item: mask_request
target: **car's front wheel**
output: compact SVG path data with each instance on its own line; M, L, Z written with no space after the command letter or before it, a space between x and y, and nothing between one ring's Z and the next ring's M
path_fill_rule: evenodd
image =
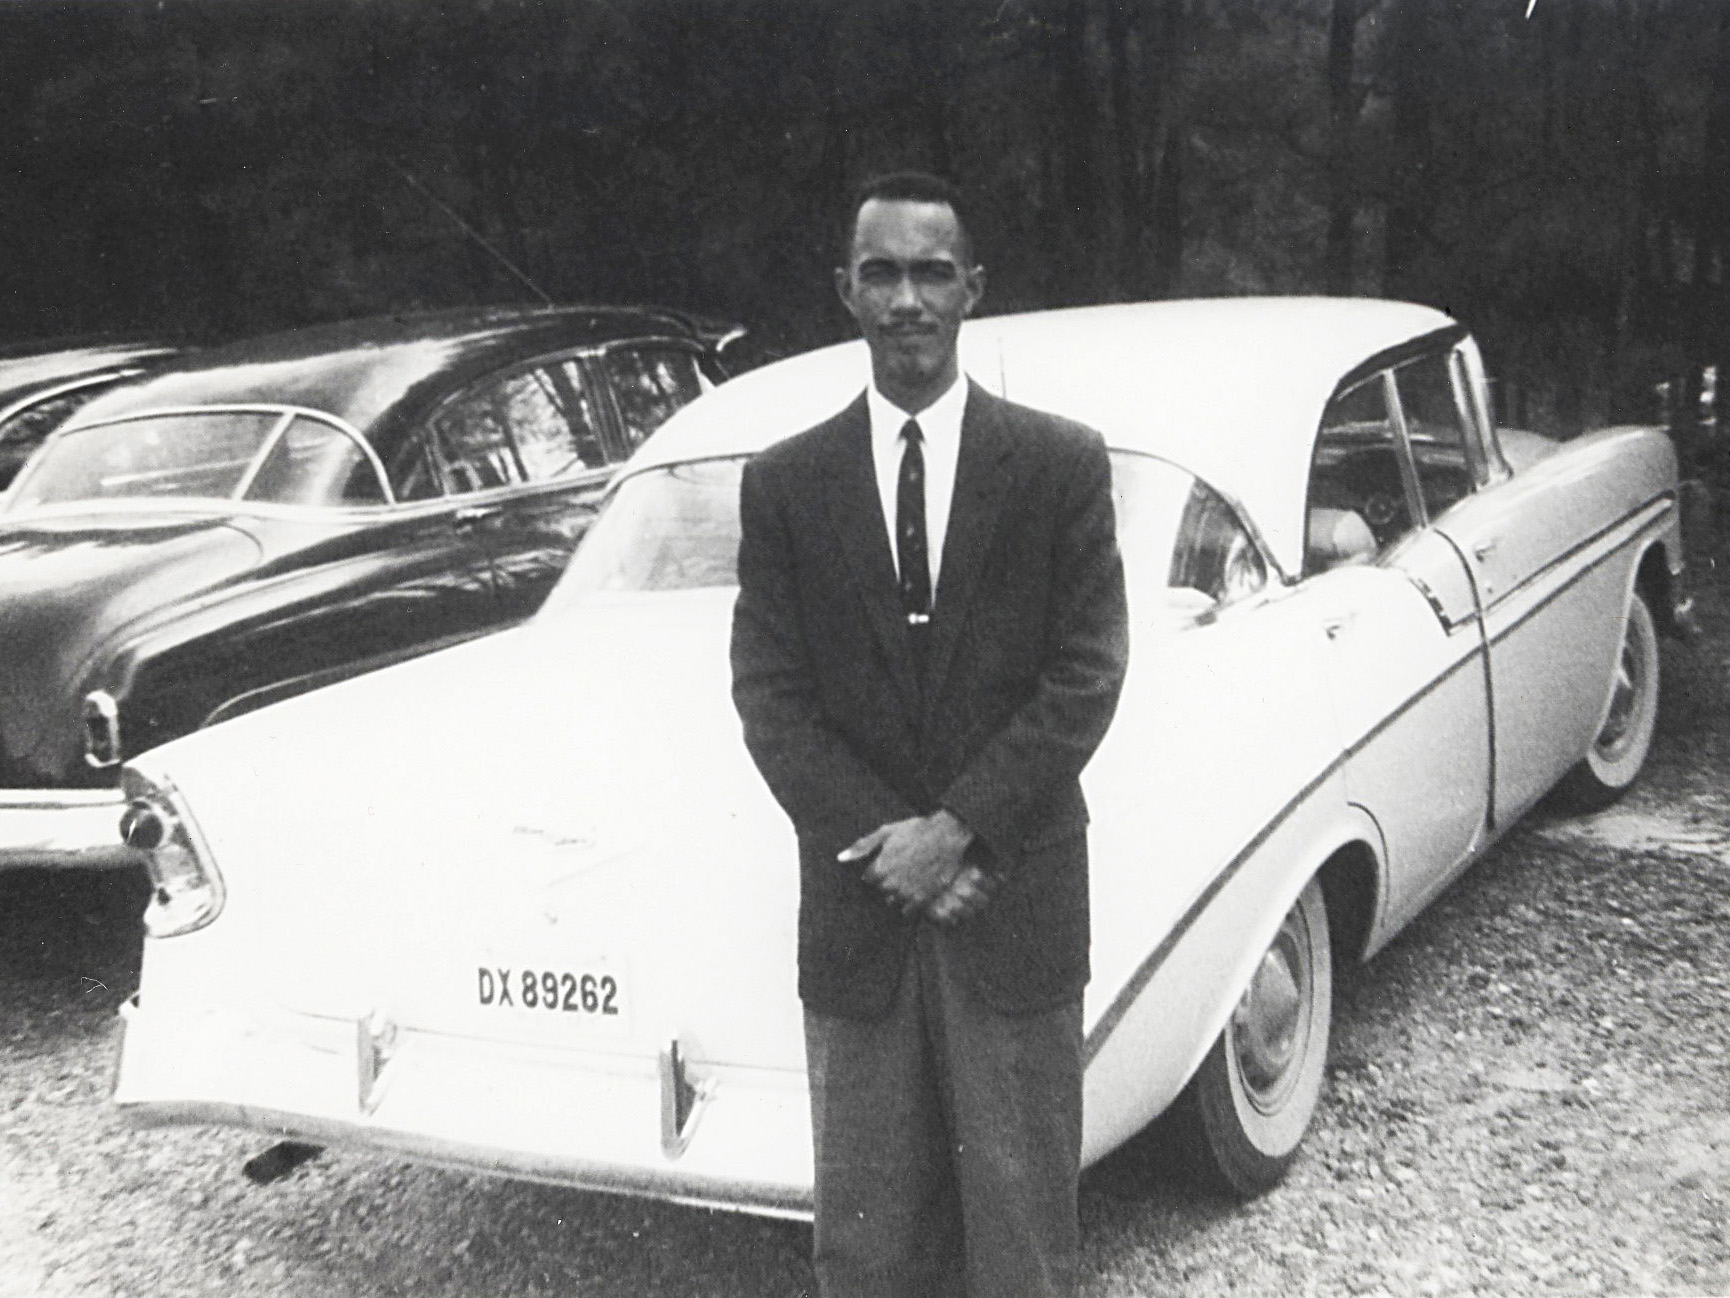
M1227 1023L1171 1112L1181 1143L1188 1149L1198 1174L1221 1190L1248 1197L1277 1184L1292 1162L1316 1108L1325 1069L1331 1019L1332 975L1328 916L1320 883L1312 879L1289 911Z
M1567 807L1584 811L1601 809L1614 801L1635 782L1651 749L1657 720L1660 680L1660 657L1655 621L1642 595L1631 595L1621 644L1601 722L1588 751L1559 784L1556 794Z

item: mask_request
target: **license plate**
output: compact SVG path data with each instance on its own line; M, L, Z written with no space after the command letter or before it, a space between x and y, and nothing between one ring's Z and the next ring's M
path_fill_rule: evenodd
M520 965L497 961L476 964L471 983L472 1004L484 1013L517 1016L533 1015L568 1022L590 1022L597 1025L621 1025L628 1016L627 988L621 971L609 964L558 966L550 964Z

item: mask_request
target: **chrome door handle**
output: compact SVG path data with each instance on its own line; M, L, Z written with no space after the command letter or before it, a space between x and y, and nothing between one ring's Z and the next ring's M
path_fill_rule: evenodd
M1491 538L1479 542L1473 546L1473 554L1479 561L1485 561L1496 552L1499 545L1499 538Z
M1348 629L1355 617L1354 613L1335 616L1323 622L1323 628L1326 635L1330 640L1336 639Z
M458 528L469 528L486 520L497 516L501 511L495 506L477 506L459 509L453 516L453 521Z

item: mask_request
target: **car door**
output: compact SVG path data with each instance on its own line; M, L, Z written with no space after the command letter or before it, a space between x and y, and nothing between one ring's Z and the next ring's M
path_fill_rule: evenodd
M1383 836L1391 885L1383 922L1396 924L1415 911L1466 862L1486 834L1491 760L1489 684L1481 619L1467 564L1451 540L1429 526L1415 459L1399 415L1393 377L1381 370L1335 396L1324 413L1309 483L1309 544L1304 581L1326 633L1328 674L1345 753L1347 794L1376 820Z
M566 355L486 376L449 398L434 411L427 424L446 488L459 499L454 517L458 532L489 557L501 619L508 621L528 616L543 602L589 522L622 452L607 423L607 408L592 371L579 358Z
M1612 513L1604 496L1617 488L1608 478L1549 472L1542 461L1512 474L1499 461L1478 384L1482 371L1469 340L1450 352L1401 367L1394 376L1407 423L1429 446L1455 441L1477 466L1467 492L1435 500L1436 528L1455 543L1469 564L1484 610L1495 719L1494 819L1498 825L1512 822L1549 789L1587 747L1598 725L1621 636L1620 619L1604 614L1623 605L1631 575L1606 538L1592 538L1589 520Z

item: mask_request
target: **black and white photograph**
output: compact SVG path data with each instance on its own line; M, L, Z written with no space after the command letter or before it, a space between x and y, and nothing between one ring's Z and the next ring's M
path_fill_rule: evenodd
M1730 1287L1730 7L1726 0L0 0L0 1298L1722 1298Z

